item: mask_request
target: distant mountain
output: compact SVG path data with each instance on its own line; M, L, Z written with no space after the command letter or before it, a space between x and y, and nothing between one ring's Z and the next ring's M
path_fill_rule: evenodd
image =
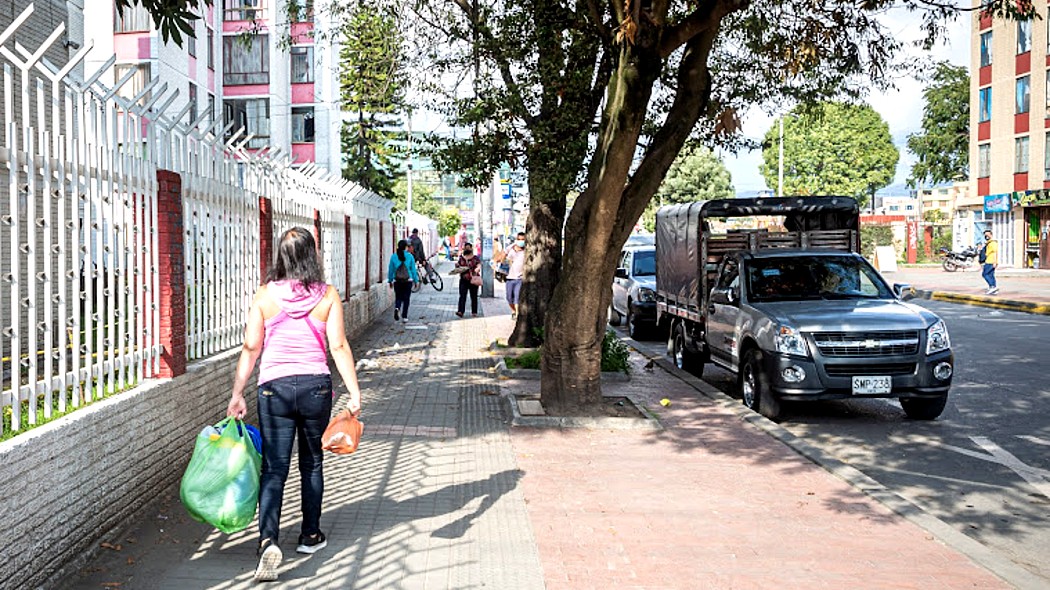
M906 183L901 182L892 184L876 192L876 195L882 197L899 197L911 195L911 190L907 187ZM736 192L736 198L756 198L762 196L771 196L771 191L765 190L750 190L748 191L740 191Z

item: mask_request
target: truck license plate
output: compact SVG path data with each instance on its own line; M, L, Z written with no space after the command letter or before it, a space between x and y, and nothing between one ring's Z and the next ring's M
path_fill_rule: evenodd
M854 376L852 379L852 393L855 395L868 395L887 394L891 392L892 386L892 378L888 376Z

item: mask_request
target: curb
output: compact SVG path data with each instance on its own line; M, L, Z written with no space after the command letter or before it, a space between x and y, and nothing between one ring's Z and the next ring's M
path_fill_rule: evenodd
M654 414L630 396L608 396L612 397L627 397L645 418L605 417L536 416L525 416L521 414L515 395L503 395L512 413L511 427L559 428L575 428L617 430L663 430L663 426Z
M1024 301L1001 299L994 297L964 294L951 292L914 289L915 298L934 300L1013 311L1043 315L1050 315L1050 304L1036 303Z
M1023 590L1041 590L1046 588L1046 581L957 530L942 520L926 512L922 508L887 488L858 469L840 460L793 434L785 428L746 408L738 400L734 399L693 375L677 368L665 356L652 359L658 366L712 400L720 407L729 410L742 420L760 429L798 453L803 457L844 481L897 514L930 533L946 545L966 556L976 564L983 567L1014 587ZM639 354L646 354L635 348Z

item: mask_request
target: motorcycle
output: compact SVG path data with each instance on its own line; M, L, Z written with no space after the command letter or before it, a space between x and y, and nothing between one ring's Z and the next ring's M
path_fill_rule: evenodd
M952 251L946 248L941 248L940 252L942 256L942 266L945 271L951 272L968 269L976 265L976 260L980 250L975 246L969 246L958 252Z

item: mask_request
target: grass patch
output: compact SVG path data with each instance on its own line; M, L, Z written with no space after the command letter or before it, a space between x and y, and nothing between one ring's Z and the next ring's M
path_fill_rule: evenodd
M36 409L36 424L29 424L29 400L23 400L20 405L19 430L12 430L13 410L11 406L4 407L2 414L0 441L8 440L35 428L51 422L102 399L131 389L138 384L130 384L125 388L115 390L107 389L105 396L102 395L102 385L96 384L92 401L86 402L82 401L80 406L76 408L72 407L73 389L68 387L65 392L52 391L51 402L51 416L45 418L46 395L38 395ZM62 396L65 396L65 412L59 412L59 401Z
M602 344L601 355L601 372L622 372L629 375L631 370L629 362L630 348L618 337L614 331L610 330L605 333ZM542 347L517 356L504 358L508 369L540 369L540 364L542 353Z

